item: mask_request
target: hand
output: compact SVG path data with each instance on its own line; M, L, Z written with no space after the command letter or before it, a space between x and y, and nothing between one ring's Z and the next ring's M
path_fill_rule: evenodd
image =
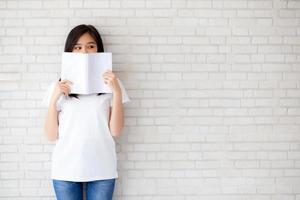
M120 93L121 91L116 75L110 70L106 70L103 75L103 77L105 84L108 84L111 89L112 89L113 93Z
M57 100L61 94L65 94L63 95L68 96L71 89L70 86L72 83L71 81L67 80L61 80L63 81L58 81L55 86L54 92L52 96L55 100Z

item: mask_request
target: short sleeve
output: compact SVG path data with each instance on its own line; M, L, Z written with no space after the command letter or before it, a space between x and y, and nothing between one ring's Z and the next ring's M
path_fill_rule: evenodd
M130 101L130 100L127 93L125 88L124 87L122 83L119 79L117 79L121 90L122 96L122 103L125 103ZM110 106L112 106L112 100L113 100L111 97Z
M56 81L54 81L50 83L47 89L44 93L43 100L42 98L41 105L44 107L49 107L50 101L55 88ZM61 103L61 97L57 100L56 105L57 111L61 110L60 101Z

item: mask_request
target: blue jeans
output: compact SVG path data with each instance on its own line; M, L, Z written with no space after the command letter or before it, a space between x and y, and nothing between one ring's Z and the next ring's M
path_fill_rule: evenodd
M86 182L86 200L112 200L114 189L115 183L115 179L109 179L105 180L101 180ZM58 180L53 179L53 184L57 200L83 200L83 183L85 182L77 182Z

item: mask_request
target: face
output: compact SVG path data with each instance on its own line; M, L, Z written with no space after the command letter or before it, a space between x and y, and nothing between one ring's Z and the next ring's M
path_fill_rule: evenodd
M72 52L79 53L96 53L97 51L97 46L96 42L93 38L89 33L84 33L79 39L73 48Z

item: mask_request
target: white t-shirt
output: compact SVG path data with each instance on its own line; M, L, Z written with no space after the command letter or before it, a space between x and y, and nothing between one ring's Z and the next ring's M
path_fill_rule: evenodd
M51 178L53 179L71 181L88 181L118 178L116 153L115 146L115 142L110 132L108 124L109 122L109 108L112 104L112 94L104 94L100 95L94 94L88 95L78 95L78 99L74 97L66 97L62 94L57 101L56 107L59 112L58 115L59 123L58 138L52 154L52 163ZM42 105L48 107L57 81L53 81L48 88L42 101ZM125 89L120 80L118 80L122 93L122 103L128 102L129 99Z

